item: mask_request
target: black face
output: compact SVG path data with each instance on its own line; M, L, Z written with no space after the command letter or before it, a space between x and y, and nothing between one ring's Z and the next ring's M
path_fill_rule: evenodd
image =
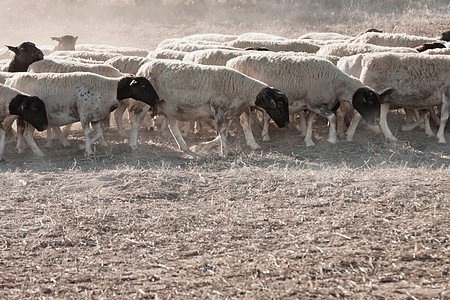
M118 99L131 98L141 101L155 108L159 100L159 97L156 92L152 85L145 77L141 77L127 76L122 79L119 83L118 90Z
M45 105L43 101L37 97L33 96L21 95L19 94L11 100L9 107L10 113L13 114L18 115L20 118L34 126L38 131L42 131L47 129L48 123Z
M442 35L441 40L448 41L450 41L450 31L445 31L447 32L443 32Z
M14 66L7 71L12 72L16 72L27 71L28 66L32 63L43 59L44 55L42 51L36 47L34 43L29 42L25 42L16 47L7 46L10 50L14 52L15 54L11 62Z
M260 107L264 109L270 117L274 120L278 127L282 128L287 126L289 122L288 100L285 94L279 90L268 87L261 90L261 92L257 95L255 104Z
M380 100L378 94L372 90L368 88L364 87L357 90L353 96L352 104L355 109L359 112L366 122L370 125L376 125L379 123L380 113Z

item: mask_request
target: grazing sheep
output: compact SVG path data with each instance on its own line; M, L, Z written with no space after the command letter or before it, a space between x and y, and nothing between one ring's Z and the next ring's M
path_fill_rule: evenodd
M355 38L352 36L350 36L332 32L311 32L303 35L298 38L301 39L320 40L324 41L337 40L349 40Z
M431 56L419 54L375 53L364 57L362 62L363 68L361 74L361 81L380 91L391 87L394 91L381 102L380 127L386 139L393 141L397 140L393 135L388 126L386 118L388 111L391 106L408 109L428 109L441 104L441 116L440 125L437 136L440 143L445 143L444 130L449 115L450 95L450 57L444 55L438 56ZM358 120L354 118L347 134L352 136L355 132ZM426 115L425 120L425 126L427 135L433 135L428 122L428 118Z
M287 40L287 38L280 36L265 33L249 32L248 33L244 33L238 36L237 39L238 40Z
M235 58L228 61L227 66L235 69L249 76L265 82L284 91L289 99L289 111L293 113L307 109L328 119L330 123L330 130L328 139L329 143L337 143L336 128L336 118L333 110L339 102L348 102L360 113L369 124L377 124L379 116L380 107L378 94L355 78L348 76L327 60L312 56L307 57L279 55L263 56L249 55ZM313 146L312 135L312 125L315 119L316 114L310 114L305 140L307 146Z
M183 60L185 56L188 52L174 50L166 49L162 49L164 50L160 50L150 51L147 57L147 58L160 59L168 59Z
M66 35L58 37L51 37L51 39L58 42L58 44L54 46L51 52L60 51L75 51L75 45L78 38L78 36Z
M415 47L415 51L416 50L419 52L423 52L430 49L442 48L446 48L444 44L438 42L434 42L432 43L425 43L419 46Z
M311 43L307 41L297 40L236 40L224 44L231 47L244 49L248 47L263 47L267 48L271 51L276 51L274 52L283 51L289 51L302 52L313 53L317 52L320 48L320 46Z
M353 43L374 44L374 45L390 47L406 47L413 48L425 43L429 43L438 42L435 38L424 37L405 34L386 33L372 32L368 32L359 36L353 40Z
M57 57L72 57L85 59L89 59L95 61L105 61L112 58L117 56L121 56L121 54L117 53L102 52L90 51L56 51L48 55L48 58L52 58L53 59Z
M30 96L10 87L0 84L0 161L4 160L2 157L4 150L6 133L2 126L2 122L10 115L15 115L34 126L37 130L42 131L46 129L48 125L47 115L44 102L36 96Z
M82 44L75 46L75 50L78 51L84 51L103 52L109 53L120 54L126 56L139 56L144 57L148 55L149 51L146 49L130 47L120 47L109 45L86 44Z
M167 116L168 126L178 145L185 153L196 156L188 147L177 126L176 120L186 121L199 120L213 117L217 124L221 143L222 154L226 155L230 153L227 143L226 135L227 127L226 120L231 120L241 116L241 123L247 143L253 149L260 147L255 141L251 129L250 119L248 113L250 107L257 106L261 107L272 117L279 127L285 127L288 122L288 101L284 93L270 87L264 83L229 68L218 66L208 66L168 60L156 60L142 66L138 74L147 78L152 82L158 94L164 100L158 103L158 110ZM136 144L137 131L140 125L139 116L142 120L143 113L136 111L132 134L130 138L130 146L134 148ZM145 111L145 107L141 109Z
M17 47L11 46L7 46L10 51L15 52L8 67L7 72L26 72L30 64L36 61L43 59L44 55L41 50L36 47L34 43L28 42L24 42Z
M122 99L131 98L144 102L154 107L159 98L149 81L143 77L127 76L119 78L111 78L85 72L76 72L74 73L44 73L40 74L26 73L20 73L6 80L6 85L13 87L30 94L36 95L44 101L47 112L49 126L61 126L80 121L83 129L86 141L85 146L86 153L89 155L93 154L91 147L92 143L102 136L101 122ZM35 154L41 156L45 155L37 146L32 136L34 128L27 126L23 135L28 144ZM90 123L95 131L95 135L90 138Z
M384 52L414 53L418 53L418 51L414 49L405 47L391 47L379 46L370 44L356 43L336 43L322 46L316 53L318 55L329 55L342 57L345 56L349 56L361 53Z

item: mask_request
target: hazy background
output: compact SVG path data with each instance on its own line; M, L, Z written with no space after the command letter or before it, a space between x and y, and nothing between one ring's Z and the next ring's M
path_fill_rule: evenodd
M79 36L78 43L97 43L139 47L152 49L163 39L197 33L209 32L235 34L252 31L265 32L296 38L309 31L332 31L355 35L369 28L376 28L389 32L404 32L417 35L436 36L450 28L450 5L448 0L424 1L390 0L385 1L363 0L357 1L345 0L301 0L297 1L287 0L203 0L199 1L177 0L101 0L97 1L81 0L46 0L32 1L2 0L0 5L1 45L17 45L24 41L32 41L39 45L51 45L55 44L49 37L70 34Z

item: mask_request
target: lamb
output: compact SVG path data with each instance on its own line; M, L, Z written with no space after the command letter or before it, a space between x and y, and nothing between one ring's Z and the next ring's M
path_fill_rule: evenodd
M130 47L120 47L109 45L87 44L81 44L75 46L75 50L78 51L87 51L107 53L111 53L120 54L126 56L140 56L144 57L148 55L149 51L146 49Z
M142 77L126 76L119 78L111 78L87 72L77 72L73 73L20 73L6 80L6 85L37 96L44 101L47 113L49 126L61 126L80 121L85 135L85 148L87 155L93 155L91 145L102 136L101 122L122 99L131 98L142 101L151 106L155 106L159 99L153 87L148 80ZM40 157L44 155L37 146L32 135L35 128L27 126L24 133L24 137L33 152ZM96 133L90 138L90 123Z
M439 129L437 135L439 143L445 143L444 130L449 115L450 79L450 57L445 55L433 56L418 54L380 53L365 56L363 59L363 68L361 74L361 81L377 90L382 90L388 88L392 88L393 92L381 102L380 127L386 139L393 141L398 140L393 135L388 126L386 119L390 106L400 107L408 109L429 109L434 106L441 105L441 117ZM355 130L358 122L357 118L352 121L352 123L346 135L353 136ZM425 126L427 135L434 135L429 126L428 115L425 118Z
M59 43L58 44L54 46L51 52L60 51L75 51L75 45L78 38L78 36L66 35L58 37L51 37L51 40L57 41Z
M318 55L323 55L321 56L328 55L337 56L341 57L354 55L359 53L386 52L393 52L393 51L401 53L418 53L418 51L414 49L405 47L387 47L374 45L370 44L356 43L337 43L333 44L323 45L316 53Z
M48 55L48 58L65 57L72 57L86 59L90 59L96 61L105 61L109 59L117 56L121 56L123 54L115 53L102 52L88 51L56 51Z
M353 43L374 44L374 45L392 47L406 47L413 48L425 43L429 43L438 42L438 40L434 38L404 34L386 33L372 32L368 32L359 36L353 40Z
M289 121L288 101L284 93L232 69L220 66L208 66L168 60L156 60L142 66L137 74L147 78L152 82L159 96L164 100L158 103L158 110L165 114L168 120L168 126L180 149L192 156L196 156L188 147L177 126L176 120L187 121L214 118L217 124L221 143L221 152L225 155L230 153L227 143L226 134L227 129L226 120L234 119L241 116L241 123L247 143L253 149L260 147L255 141L251 129L250 119L248 113L249 107L258 106L264 109L274 120L279 127L285 127ZM136 110L136 116L129 145L135 149L137 133L143 113ZM144 105L142 112L146 110Z
M183 60L187 53L190 53L188 52L180 51L167 49L164 49L160 50L150 51L147 57L147 58L160 59L168 59Z
M36 96L30 96L10 87L0 84L0 161L4 160L2 158L4 150L6 133L2 126L2 122L10 115L15 115L34 126L37 130L42 131L46 129L48 125L46 110L44 102Z
M272 51L278 52L279 51L292 51L299 52L316 53L320 48L320 46L311 43L307 41L297 40L236 40L224 44L235 48L241 48L243 49L249 47L265 47Z
M303 35L299 37L299 39L303 39L320 40L326 41L333 40L350 40L354 38L353 36L344 35L339 33L329 32L311 32Z
M228 61L227 66L235 69L249 76L266 82L270 85L285 91L289 101L289 111L293 113L307 109L328 119L330 123L330 130L328 139L329 143L337 143L336 128L336 117L333 110L339 102L348 102L359 112L369 124L377 124L379 116L380 100L384 95L379 95L369 87L363 84L357 79L347 75L326 59L310 56L305 57L280 55L262 56L249 55L235 58ZM317 115L310 114L305 140L307 146L313 146L312 135L312 125Z

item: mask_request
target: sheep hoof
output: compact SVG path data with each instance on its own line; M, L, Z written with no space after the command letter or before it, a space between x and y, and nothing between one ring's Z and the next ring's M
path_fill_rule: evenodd
M335 138L328 138L327 141L332 144L336 144L337 143L337 139Z
M315 143L311 141L312 142L306 142L306 147L311 147L315 146Z
M255 143L250 145L249 145L252 150L256 150L261 148L259 144Z
M262 140L265 142L270 142L271 140L272 139L268 136L264 136Z
M446 140L444 139L439 139L438 143L441 144L446 144Z

